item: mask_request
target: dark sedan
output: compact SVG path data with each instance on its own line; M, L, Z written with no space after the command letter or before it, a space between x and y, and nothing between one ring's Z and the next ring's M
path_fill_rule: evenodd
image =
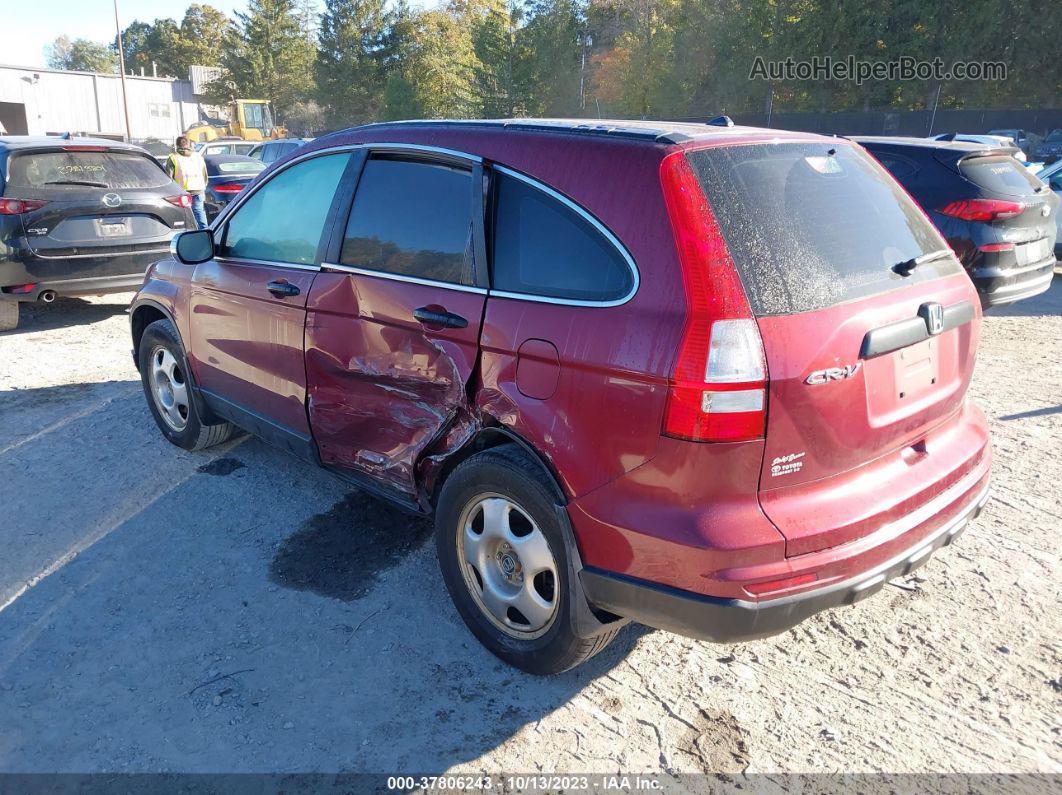
M1037 157L1047 163L1053 163L1062 158L1062 129L1055 129L1040 144L1036 153Z
M251 182L258 173L266 168L265 164L259 160L244 155L209 155L205 157L208 174L208 183L204 198L208 220L212 221L230 201L234 199L247 184Z

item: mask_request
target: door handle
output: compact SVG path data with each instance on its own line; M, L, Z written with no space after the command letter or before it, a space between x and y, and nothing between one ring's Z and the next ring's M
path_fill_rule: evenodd
M464 328L468 326L468 321L462 316L452 313L444 311L436 311L432 310L427 307L421 307L414 310L413 315L417 320L428 325L440 326L450 328Z
M300 289L295 285L283 280L270 281L266 286L268 291L275 296L280 297L288 297L295 296L300 294Z

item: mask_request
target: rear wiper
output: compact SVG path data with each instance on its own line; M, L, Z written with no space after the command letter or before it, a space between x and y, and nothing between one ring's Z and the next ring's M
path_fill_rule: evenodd
M105 183L90 181L68 180L59 180L57 181L51 181L42 183L46 185L73 185L95 187L105 188L110 187Z
M892 270L902 276L908 276L917 267L923 264L952 256L954 252L950 249L941 249L918 256L898 263L892 267Z

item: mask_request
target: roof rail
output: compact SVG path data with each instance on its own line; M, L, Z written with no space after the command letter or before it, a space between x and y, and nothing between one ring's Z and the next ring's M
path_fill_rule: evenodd
M663 143L680 143L691 140L691 136L662 123L659 127L624 126L622 122L617 123L573 120L549 120L520 119L516 120L417 120L373 123L350 129L368 129L384 127L410 126L459 127L475 127L498 128L536 132L546 132L645 140Z

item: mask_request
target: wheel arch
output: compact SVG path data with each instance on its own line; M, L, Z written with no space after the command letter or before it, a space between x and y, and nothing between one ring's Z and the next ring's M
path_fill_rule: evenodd
M133 345L133 356L135 364L139 370L139 347L145 329L152 323L158 320L169 320L177 331L179 338L180 334L173 317L162 305L150 300L141 300L130 311L130 326ZM184 344L181 339L182 349Z
M168 320L172 325L180 346L186 375L190 385L192 395L201 418L212 425L225 421L212 410L203 398L188 360L188 351L174 316L167 308L155 301L147 299L136 302L130 311L130 318L133 346L132 353L135 366L139 373L140 367L139 349L143 335L148 326L159 320Z
M482 427L462 446L449 455L429 485L431 506L436 506L443 484L455 468L468 458L484 450L508 444L516 446L532 461L543 470L558 506L562 508L568 504L568 498L561 485L561 481L551 462L531 443L518 433L503 425L490 424Z

